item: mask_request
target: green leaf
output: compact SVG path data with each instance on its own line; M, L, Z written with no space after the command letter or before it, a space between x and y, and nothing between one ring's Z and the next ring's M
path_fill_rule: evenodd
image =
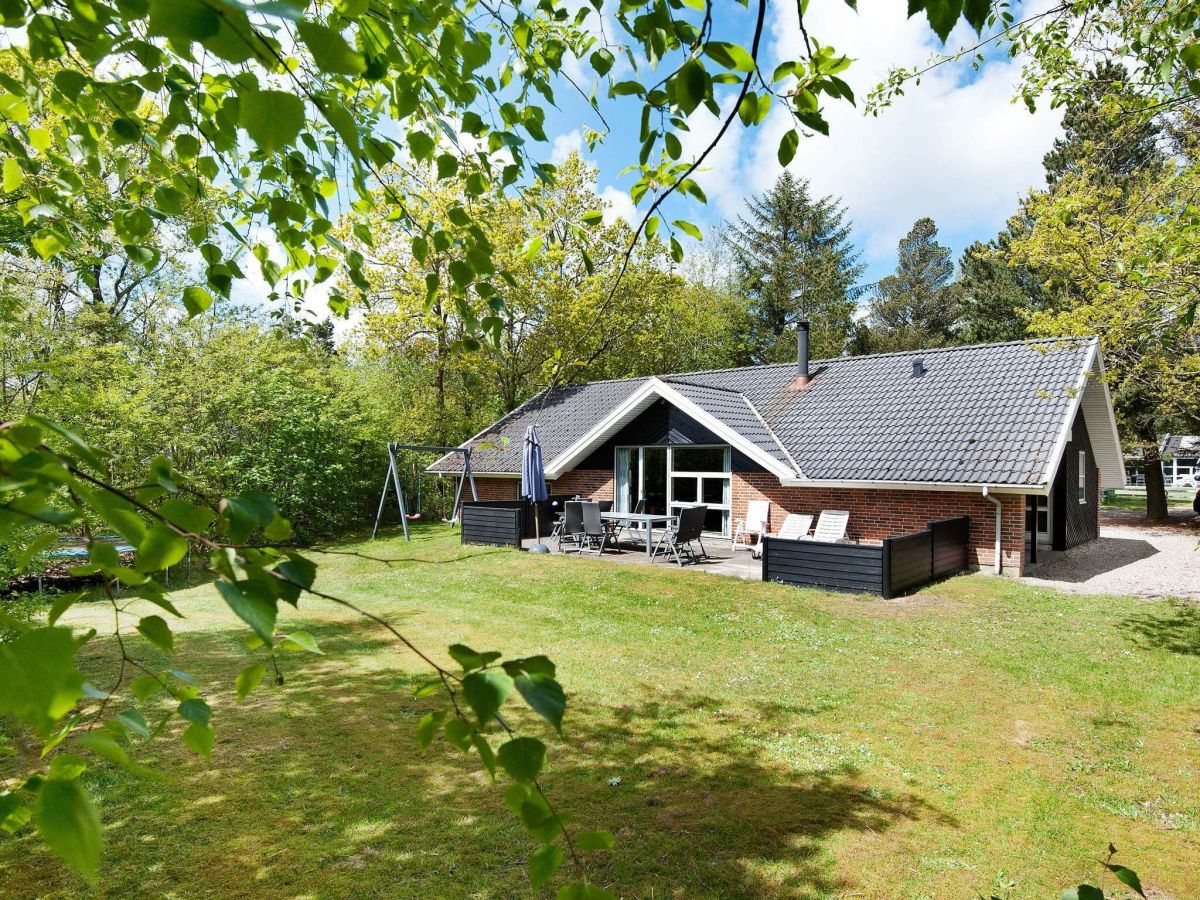
M471 742L479 754L481 760L493 781L495 780L496 766L497 768L496 756L486 736L473 731L471 737Z
M1179 53L1179 58L1189 70L1193 72L1200 68L1200 43L1193 43L1184 47ZM7 166L6 168L6 185L7 183Z
M211 709L202 698L189 698L180 703L177 711L181 717L191 722L205 726L209 724L211 717Z
M159 680L148 674L144 674L133 680L130 684L130 692L132 696L140 702L143 702L164 689Z
M3 167L3 188L5 192L10 192L18 190L24 182L25 176L23 171L18 161L15 157L9 157L4 160Z
M431 157L435 148L435 141L429 134L419 130L410 130L406 135L406 141L414 158L418 160L427 160Z
M283 649L306 652L323 655L314 637L308 631L300 630L283 636L279 646Z
M182 529L194 534L202 534L213 521L214 515L211 510L187 502L176 498L169 498L160 505L157 511L165 518Z
M1117 864L1106 863L1106 868L1114 874L1119 881L1135 891L1139 896L1146 897L1138 875L1132 870L1124 866Z
M709 77L702 63L696 58L692 58L683 64L670 82L677 105L682 109L685 114L690 115L705 98L708 92Z
M467 752L472 745L471 737L472 731L470 724L458 717L453 717L446 723L443 734L446 740L461 751Z
M205 288L198 286L189 286L183 289L182 302L190 317L194 317L204 312L213 305L213 297Z
M72 780L82 774L88 768L85 760L73 754L67 753L60 753L52 759L49 774L51 779Z
M117 720L130 732L143 739L149 739L149 730L144 717L140 711L136 709L130 709L121 713L117 716Z
M236 585L228 581L219 580L216 587L232 611L251 627L256 634L267 644L274 645L274 628L277 615L277 608L275 603L263 597L248 595Z
M102 848L102 838L100 817L85 789L78 779L62 780L52 778L43 782L39 790L35 815L39 834L55 855L74 868L91 882L95 881Z
M318 68L329 73L348 75L360 74L366 70L366 61L363 55L353 50L340 33L323 25L307 20L298 23L297 28L301 38L308 47Z
M83 679L76 666L75 655L81 643L66 627L43 627L29 630L15 639L0 645L0 715L11 714L45 735L56 721L68 713L83 695Z
M781 166L785 166L789 165L795 156L799 142L799 133L794 129L785 133L782 138L778 150L778 160Z
M448 651L449 655L463 668L464 672L469 672L475 669L481 668L499 658L500 654L494 651L478 652L463 644L454 644L449 646Z
M305 109L303 101L295 95L281 91L268 90L262 91L245 92L239 95L239 125L244 128L262 152L272 153L293 144L305 123Z
M930 26L940 39L944 43L957 22L962 9L963 0L926 0L925 7Z
M169 654L173 653L173 635L168 624L161 616L151 615L140 619L136 629L140 634L160 649Z
M211 725L204 725L194 722L183 732L183 740L185 745L194 752L210 759L214 743L214 734Z
M564 852L560 844L549 844L541 848L530 855L527 867L532 889L536 892L550 880L560 867L564 859Z
M264 663L257 663L247 667L241 671L237 677L235 686L238 704L242 703L250 693L254 691L261 682L265 674L266 668Z
M445 718L447 714L445 710L439 710L425 714L418 726L416 736L418 744L423 750L428 748Z
M755 68L754 59L746 49L738 44L716 41L705 43L703 50L705 54L727 68L743 72L752 72Z
M136 570L145 573L159 571L177 563L187 554L188 541L164 524L156 524L150 528L138 546L134 564Z
M560 685L553 677L539 674L521 674L514 679L515 686L530 707L554 726L560 732L566 705L566 697Z
M518 781L529 782L535 780L545 765L547 749L544 743L532 737L517 737L500 746L497 756L499 763L511 777Z
M589 60L592 67L597 74L602 77L606 75L611 69L615 61L613 54L607 48L600 48L591 54Z
M1076 887L1064 890L1059 900L1106 900L1102 890L1090 885L1082 884Z
M462 684L463 695L475 713L480 724L485 726L498 711L512 688L513 680L502 671L489 670L472 673L464 678Z
M608 830L592 830L580 832L575 836L575 843L578 849L585 851L604 850L612 850L616 844L613 835Z

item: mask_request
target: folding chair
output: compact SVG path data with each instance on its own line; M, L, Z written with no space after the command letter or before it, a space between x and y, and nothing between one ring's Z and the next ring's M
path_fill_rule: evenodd
M811 539L815 541L828 542L838 542L845 538L850 512L841 510L823 510L819 517Z
M746 516L736 518L734 531L731 540L732 549L736 550L739 545L749 549L753 547L752 538L760 541L769 521L770 503L764 500L755 500L748 503Z
M658 554L664 550L674 556L677 563L682 567L685 558L694 563L708 556L702 542L701 538L708 507L703 505L684 508L680 513L675 523L669 526L655 546L653 558L657 558ZM699 544L701 552L698 556L690 545L694 541Z
M805 514L788 514L785 519L778 533L765 536L796 540L805 538L812 524L813 516ZM761 538L759 542L751 548L753 558L761 558L763 545Z

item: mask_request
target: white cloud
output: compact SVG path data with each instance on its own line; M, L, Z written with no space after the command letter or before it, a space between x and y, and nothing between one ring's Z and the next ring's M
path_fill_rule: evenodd
M810 5L805 24L810 34L857 60L845 75L858 97L859 107L827 99L824 105L832 136L804 138L790 170L811 181L815 193L841 195L855 224L855 236L870 263L894 257L896 242L920 216L932 216L944 233L970 233L985 237L1001 227L1023 193L1042 182L1041 159L1059 131L1060 113L1042 109L1035 114L1011 102L1020 66L1008 59L990 62L972 79L961 65L948 65L932 71L877 117L866 117L860 112L868 91L884 78L890 66L922 63L939 48L923 16L906 20L904 5L890 0L860 0L858 15L841 2ZM725 216L740 211L743 198L769 188L780 172L776 149L791 120L777 108L763 125L747 131L735 126L726 136L729 146L716 149L709 158L714 170L701 182L717 212ZM793 4L776 5L771 24L774 62L796 56L801 40ZM946 46L954 48L975 38L961 22ZM717 120L694 124L693 141L715 133Z
M628 224L632 225L638 221L636 207L628 193L611 185L606 187L599 193L604 205L604 224L611 224L621 218Z
M583 134L581 128L575 128L568 132L559 135L553 138L550 162L556 165L562 165L573 152L582 152L583 144Z

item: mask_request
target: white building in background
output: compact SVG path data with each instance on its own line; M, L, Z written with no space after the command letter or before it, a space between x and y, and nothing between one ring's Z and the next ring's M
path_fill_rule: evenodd
M1164 480L1164 484L1167 488L1176 487L1195 487L1200 485L1200 435L1168 435L1162 439L1159 449ZM1130 485L1141 486L1145 484L1144 468L1139 454L1128 454L1126 458L1127 480Z

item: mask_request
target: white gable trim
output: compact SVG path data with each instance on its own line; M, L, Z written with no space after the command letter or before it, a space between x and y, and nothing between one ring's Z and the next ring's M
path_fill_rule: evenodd
M1110 487L1125 487L1124 461L1112 402L1106 384L1098 339L1093 338L1079 376L1073 388L1073 395L1066 415L1062 423L1046 468L1040 480L1048 491L1059 468L1076 419L1082 409L1085 423L1103 483Z
M545 471L547 479L556 479L572 469L593 450L631 421L658 399L664 399L780 479L797 477L796 470L784 464L691 401L667 384L657 378L650 379L560 454L546 464Z

